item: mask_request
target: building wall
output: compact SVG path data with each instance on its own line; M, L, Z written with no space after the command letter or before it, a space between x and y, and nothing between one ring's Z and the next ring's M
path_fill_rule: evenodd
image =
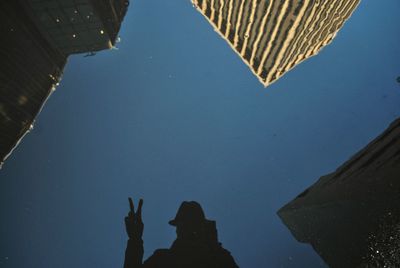
M2 57L0 64L0 165L25 134L30 130L35 118L48 97L58 84L68 56L75 53L88 53L110 48L114 45L129 4L129 0L5 0L0 2L0 26L2 41L0 53Z
M120 30L121 24L126 13L129 5L129 0L90 0L94 8L97 12L102 21L107 32L110 38L112 44L113 46L118 38L118 33Z
M279 210L278 214L283 221L298 241L311 244L316 251L327 263L331 267L400 267L399 251L400 245L400 238L398 232L400 224L400 119L398 119L382 134L333 173L322 177L313 185ZM377 261L383 265L375 265Z
M27 0L21 2L30 18L36 23L41 33L53 46L66 55L78 53L93 52L111 48L114 45L121 23L123 17L117 17L122 12L115 9L115 4L121 0L110 1L100 0L93 1L87 0Z
M286 1L274 0L267 1L253 0L191 0L195 6L210 22L220 34L232 47L258 77L263 84L267 86L279 78L285 73L304 60L318 53L323 47L331 42L336 34L359 4L360 0L328 0L324 1L312 0L290 0Z
M66 57L51 47L49 43L43 38L34 24L23 11L17 1L0 1L0 30L2 42L0 52L1 56L0 71L0 160L1 163L7 155L22 137L29 129L47 97L51 94L52 90L58 82L64 66L66 62Z

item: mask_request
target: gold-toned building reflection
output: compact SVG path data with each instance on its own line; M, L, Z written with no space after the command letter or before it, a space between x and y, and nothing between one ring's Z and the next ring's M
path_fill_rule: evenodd
M331 42L337 33L359 4L360 0L191 0L196 8L204 15L217 31L232 47L240 56L266 87L278 79L285 73L304 60L316 54L325 46Z

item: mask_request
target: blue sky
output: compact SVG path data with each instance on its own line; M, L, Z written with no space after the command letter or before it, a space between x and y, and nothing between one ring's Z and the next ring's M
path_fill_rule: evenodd
M396 0L363 1L333 42L318 55L303 63L271 86L265 89L244 63L218 35L189 1L146 0L132 2L120 34L119 49L100 53L93 57L74 56L69 59L61 84L49 100L38 118L33 131L26 136L0 171L0 211L3 216L0 225L0 266L9 268L30 267L121 267L126 240L123 219L128 209L127 197L144 198L143 214L145 225L145 256L151 254L156 248L169 247L175 236L175 230L166 223L174 217L179 204L185 200L198 200L202 205L208 218L216 220L221 243L232 253L240 267L324 267L322 261L310 246L298 243L276 215L276 211L323 175L331 172L385 129L391 121L400 116L400 86L395 80L400 74L400 37L398 33L400 3Z

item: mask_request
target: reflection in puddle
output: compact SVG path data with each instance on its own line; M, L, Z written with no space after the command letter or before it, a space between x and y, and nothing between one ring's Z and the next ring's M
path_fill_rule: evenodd
M398 119L380 136L333 173L323 177L316 183L278 211L279 215L298 241L311 244L316 251L330 267L400 267L400 182L399 178L400 170L400 119Z
M26 134L33 129L34 121L44 104L59 84L68 57L73 54L84 53L88 56L94 56L96 51L113 48L118 41L118 34L130 1L94 1L82 0L78 5L73 1L66 1L56 4L52 1L31 1L3 1L0 10L0 34L7 44L3 49L4 54L8 56L3 58L0 67L0 170L4 160L8 157Z
M360 0L328 0L324 1L314 0L289 0L285 1L275 0L191 0L196 8L206 17L216 30L232 47L240 56L266 87L278 79L285 73L304 60L318 53L321 49L332 41L336 34L359 4Z
M365 267L400 267L400 228L399 215L397 214L388 213L385 217L381 219L380 225L376 234L371 234L368 240L368 253L363 263Z

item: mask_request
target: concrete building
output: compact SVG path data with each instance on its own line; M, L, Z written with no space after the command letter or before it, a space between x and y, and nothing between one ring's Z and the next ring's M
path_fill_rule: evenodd
M324 1L312 0L289 0L285 1L275 0L192 0L195 7L205 16L215 29L232 47L264 85L268 86L305 59L317 54L321 49L332 41L337 33L359 4L360 0L328 0Z
M42 34L50 44L64 54L68 55L76 53L93 52L110 48L115 45L119 31L129 3L127 0L30 0L21 1L27 13L36 24Z
M58 84L69 55L76 53L92 53L113 47L117 40L122 21L126 13L129 4L128 0L5 0L0 2L0 31L2 38L0 53L2 57L0 67L0 165L21 139L31 128L36 117L45 102Z
M313 185L289 203L279 210L278 214L297 240L304 243L309 243L330 267L400 267L400 125L400 119L398 119L382 134L333 173L322 177Z

